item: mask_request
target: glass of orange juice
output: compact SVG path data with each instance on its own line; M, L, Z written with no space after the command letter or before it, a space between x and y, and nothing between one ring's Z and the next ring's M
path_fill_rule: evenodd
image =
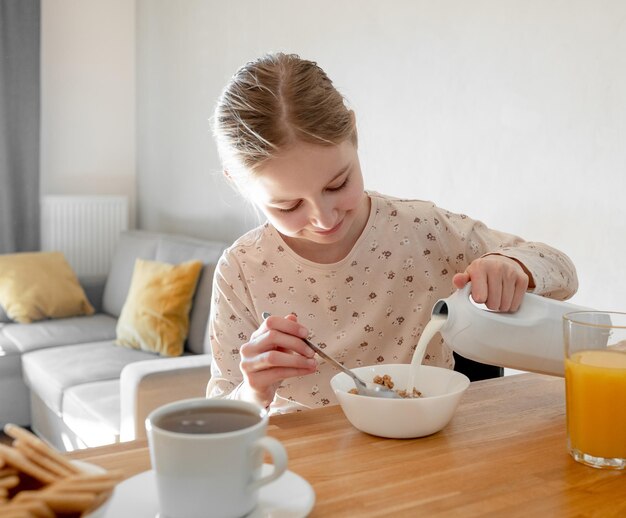
M626 313L591 311L580 311L566 314L563 322L565 349L566 411L568 450L575 460L595 468L626 469Z

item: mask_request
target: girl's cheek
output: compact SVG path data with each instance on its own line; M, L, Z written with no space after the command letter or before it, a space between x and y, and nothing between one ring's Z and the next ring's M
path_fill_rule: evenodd
M349 197L348 204L351 208L353 208L359 205L359 204L362 200L364 195L363 193L364 193L363 189L358 189L360 190L355 190L351 193Z
M338 204L340 209L345 210L353 210L359 206L363 199L364 193L363 189L354 189L351 191L346 193L346 195L341 199L341 203Z
M272 217L268 218L274 227L275 227L280 231L285 234L296 233L302 229L305 225L302 217L297 216L293 214L287 214L278 216L273 214Z
M339 205L342 209L347 210L354 209L362 201L364 194L364 186L363 181L360 175L354 179L345 191L340 199Z

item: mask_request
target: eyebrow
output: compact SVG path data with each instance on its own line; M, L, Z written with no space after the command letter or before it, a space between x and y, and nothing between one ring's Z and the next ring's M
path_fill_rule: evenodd
M338 178L345 174L348 169L350 168L350 164L348 164L341 169L326 185L328 185L332 183ZM286 200L274 199L270 199L268 203L271 204L278 204L287 203L295 200Z

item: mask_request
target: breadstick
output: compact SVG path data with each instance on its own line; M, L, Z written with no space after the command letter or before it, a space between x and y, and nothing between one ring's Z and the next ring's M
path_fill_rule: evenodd
M21 508L13 509L11 505L10 509L9 507L3 510L2 518L41 518L31 512L30 512L28 508Z
M4 426L4 432L15 439L20 439L27 443L39 452L47 456L73 473L80 473L81 471L67 459L55 450L50 447L35 435L27 430L14 424L8 423Z
M91 506L96 499L96 495L88 493L71 493L67 492L61 493L53 491L43 490L37 491L22 491L14 498L19 501L30 500L37 500L43 502L53 511L59 513L64 513L81 512Z
M20 481L19 477L16 475L11 475L4 477L0 478L0 489L3 488L5 489L12 488L18 485Z
M118 484L118 480L110 479L109 480L79 481L80 482L64 481L51 485L49 490L75 492L82 492L99 493L112 490L114 486Z
M29 444L22 439L15 439L13 442L13 447L20 451L30 460L50 472L61 477L66 477L75 473L60 464L43 455Z
M122 472L118 470L101 473L86 472L42 441L29 431L14 424L7 424L4 428L5 432L14 439L12 447L0 444L0 518L51 518L68 515L77 516L96 509L110 497L116 484L124 478ZM39 481L44 487L25 490L20 484L24 481L22 474Z
M10 504L7 507L11 512L23 513L18 515L38 518L55 518L55 514L44 502L37 500L18 501L12 500ZM4 514L2 514L3 518Z
M101 473L83 473L64 478L58 483L78 483L82 482L105 481L120 481L123 477L123 472L120 470L111 470Z
M111 481L105 482L95 482L77 485L69 484L65 484L62 486L49 489L53 491L65 492L66 491L70 493L91 493L95 494L107 492L112 490L117 484L117 482Z
M0 457L3 457L7 463L30 476L46 484L52 483L57 480L57 476L47 471L30 461L20 452L15 449L2 444L0 444Z
M0 478L7 476L16 475L18 474L18 471L14 468L10 467L6 467L1 469L0 470Z

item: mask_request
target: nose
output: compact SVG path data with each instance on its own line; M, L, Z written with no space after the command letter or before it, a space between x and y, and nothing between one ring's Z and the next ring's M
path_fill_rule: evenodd
M338 212L330 203L326 203L322 200L312 204L312 210L309 219L312 225L322 230L329 230L335 227L337 223Z

